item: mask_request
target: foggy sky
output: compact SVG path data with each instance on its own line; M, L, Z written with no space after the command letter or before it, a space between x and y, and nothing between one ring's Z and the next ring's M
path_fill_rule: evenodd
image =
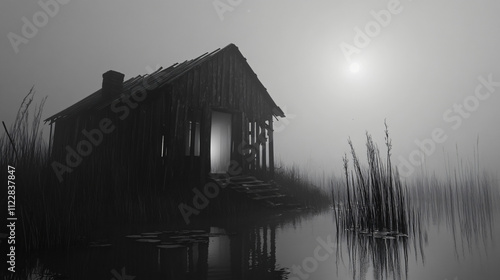
M418 148L415 141L431 138L437 128L441 143L434 142L436 150L427 157L427 166L432 171L443 167L443 150L455 162L457 145L462 158L471 158L479 136L480 164L489 170L500 171L500 86L490 87L491 93L478 77L500 82L499 2L493 1L353 1L227 0L127 1L123 0L95 1L60 0L57 11L24 43L19 44L17 54L9 39L9 32L23 37L23 16L33 24L33 16L44 10L37 1L0 1L0 68L0 119L11 123L22 99L31 86L35 86L38 101L44 96L49 96L42 117L49 117L101 88L103 73L111 69L124 73L125 79L198 56L233 43L237 45L272 97L289 117L277 124L275 148L276 158L287 164L297 163L307 169L341 173L342 155L348 151L347 138L351 137L359 154L364 154L365 131L369 131L384 152L384 119L387 119L393 143L393 162L399 164ZM373 37L351 57L361 65L360 73L350 73L347 59L340 46L344 43L356 47L357 27L365 33L365 27L370 24L381 28L371 30ZM390 6L399 13L392 13L389 22L375 24L374 14L380 14ZM218 13L213 3L230 9ZM481 99L474 92L482 84L479 92ZM43 16L34 20L43 21Z

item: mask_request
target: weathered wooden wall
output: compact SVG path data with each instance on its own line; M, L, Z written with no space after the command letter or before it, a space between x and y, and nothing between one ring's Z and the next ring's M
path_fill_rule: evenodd
M274 170L274 157L270 153L274 151L273 147L268 141L264 142L272 133L272 129L269 124L272 120L274 105L262 84L247 63L244 57L236 49L229 49L219 53L209 60L191 70L172 84L171 97L178 102L181 115L189 117L186 111L190 109L201 112L201 132L202 138L200 158L201 164L200 176L205 177L210 169L210 128L211 110L218 110L232 114L233 118L233 138L231 159L238 161L245 171L267 171L268 167ZM258 148L253 149L255 155L255 160L246 160L254 157L246 155L245 148L242 152L238 147L247 144ZM179 127L187 123L185 118L176 122ZM178 145L184 144L183 134L179 134ZM177 163L181 156L173 156ZM249 131L247 127L252 124L253 129ZM175 152L180 150L171 147ZM179 129L185 130L185 126ZM195 171L190 169L191 174Z
M147 99L139 103L138 107L130 110L130 115L123 121L109 107L58 120L55 126L53 138L53 158L63 160L66 153L64 147L68 145L74 148L83 137L81 132L84 128L90 130L98 127L102 118L110 118L116 127L112 133L105 135L103 141L76 169L83 174L98 175L112 183L130 176L141 176L151 183L160 185L179 177L190 178L194 181L204 180L210 171L210 150L211 110L218 110L232 114L232 134L231 159L238 161L244 172L265 172L274 170L272 123L274 104L264 88L239 51L235 47L221 50L210 58L192 68L173 82L149 93ZM200 155L195 157L193 147L186 156L187 129L190 122L200 124ZM194 144L194 129L191 135L191 148ZM250 146L254 147L250 156L247 151Z

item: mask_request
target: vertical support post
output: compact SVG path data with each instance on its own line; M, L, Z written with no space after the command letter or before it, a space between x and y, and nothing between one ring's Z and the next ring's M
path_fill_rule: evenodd
M255 121L252 120L251 123L251 149L251 169L252 171L256 171L256 153L255 149L256 143L256 125Z
M205 107L202 111L202 118L200 118L201 123L200 124L200 155L200 183L204 184L207 176L211 169L211 155L210 157L211 151L210 147L211 139L211 112L210 108Z
M242 122L243 115L241 112L239 113L233 113L232 116L231 127L232 125L231 134L231 156L230 154L231 161L235 161L239 163L238 164L242 169L242 149L241 151L242 140L243 120Z
M272 114L269 119L269 128L268 132L269 138L269 162L270 172L271 178L274 178L274 171L275 173L274 166L274 140L273 123Z
M267 143L266 130L265 121L262 127L261 136L262 141L261 146L262 144L262 168L266 175L267 177L267 155L267 151L266 147Z
M196 171L197 166L199 169L199 164L196 163L199 161L195 161L196 134L196 127L197 127L196 123L198 119L198 111L191 109L189 110L187 121L188 128L189 134L189 169L188 174L196 174L197 170ZM192 176L188 175L189 179L188 180L190 184L196 181L197 175Z
M255 123L256 135L256 142L255 146L256 150L256 155L255 159L256 165L256 171L259 172L261 171L261 129L260 125L257 120Z
M249 169L248 167L247 156L246 152L247 153L246 145L247 145L249 141L249 132L248 127L249 129L249 124L248 120L243 112L241 113L242 117L242 121L241 126L242 124L242 129L241 142L237 145L241 145L239 147L240 156L243 170L243 173L247 173Z
M193 172L194 170L194 163L195 147L196 127L196 119L195 115L193 111L192 112L191 110L189 118L188 116L188 121L190 136L190 144L189 142L190 147L189 151L190 159L190 171Z

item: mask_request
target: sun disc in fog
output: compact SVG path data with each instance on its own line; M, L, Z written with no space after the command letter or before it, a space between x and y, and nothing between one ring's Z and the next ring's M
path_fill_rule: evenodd
M349 68L352 73L356 73L360 71L360 65L357 63L351 63L350 68Z

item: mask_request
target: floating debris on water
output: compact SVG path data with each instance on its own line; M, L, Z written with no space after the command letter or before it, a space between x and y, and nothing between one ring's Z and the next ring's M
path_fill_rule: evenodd
M141 233L141 235L146 236L146 235L149 236L154 235L156 236L162 234L162 232L158 231L154 231L156 232Z
M141 238L144 236L138 235L128 235L124 237L131 238Z
M160 249L172 249L181 248L185 248L185 246L181 245L171 244L173 245L168 244L170 245L157 245L156 247Z
M218 237L235 235L237 233L211 233L205 230L179 230L175 231L157 231L145 233L141 233L140 235L128 235L124 237L134 239L139 242L146 243L156 243L161 242L161 245L158 245L158 248L168 249L182 247L190 246L196 243L208 243L210 237ZM161 238L159 237L161 234Z
M139 242L150 243L157 243L161 241L162 240L156 239L137 239L139 240L135 240Z

